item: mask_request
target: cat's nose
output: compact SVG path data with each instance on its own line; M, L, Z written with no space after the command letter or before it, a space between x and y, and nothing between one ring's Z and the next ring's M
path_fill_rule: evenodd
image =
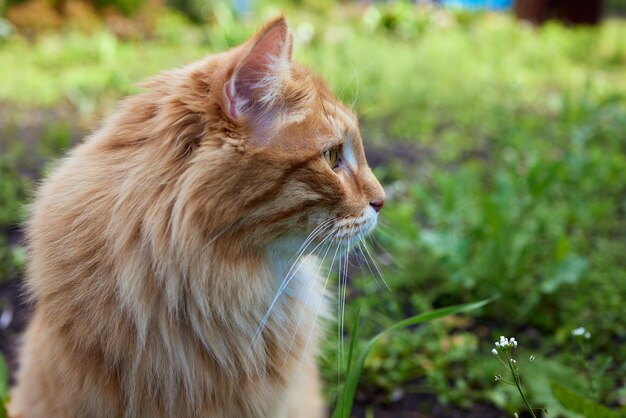
M382 208L384 205L384 198L380 197L381 198L377 198L371 201L370 204L376 212L379 212Z

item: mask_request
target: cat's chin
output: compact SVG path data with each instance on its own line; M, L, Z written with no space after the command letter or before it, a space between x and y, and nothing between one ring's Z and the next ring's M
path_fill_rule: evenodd
M358 243L360 239L372 232L377 223L377 213L370 207L360 216L340 219L335 226L335 238L340 245L348 247L351 247Z

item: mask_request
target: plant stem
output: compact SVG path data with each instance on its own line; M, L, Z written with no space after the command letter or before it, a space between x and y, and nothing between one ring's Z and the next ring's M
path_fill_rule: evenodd
M509 367L514 378L515 383L522 398L527 408L531 414L533 418L537 418L524 393L522 389L521 383L521 379L518 374L514 368L513 364L510 361L509 366Z
M596 390L595 383L592 374L592 369L593 368L589 367L588 354L580 339L577 339L577 342L579 353L577 357L577 361L582 368L584 369L585 375L590 392L597 401L598 394Z

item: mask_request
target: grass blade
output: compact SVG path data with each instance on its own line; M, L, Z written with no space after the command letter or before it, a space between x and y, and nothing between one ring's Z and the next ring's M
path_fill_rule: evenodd
M478 302L442 308L422 313L400 321L381 332L368 341L366 345L358 355L355 362L352 362L353 350L355 343L356 329L354 330L350 347L350 352L348 361L351 366L349 371L346 373L347 377L342 392L338 399L332 418L349 418L361 373L363 368L364 362L374 345L388 332L409 326L430 321L451 315L466 312L480 308L486 305L495 299L495 297Z
M9 389L8 378L8 369L5 361L1 353L0 356L0 418L7 418L7 412L4 405L8 402L8 393Z
M356 310L356 316L351 335L351 338L348 355L346 372L345 376L349 376L350 372L351 372L356 345L356 342L358 338L358 334L360 319L360 304ZM342 397L346 396L345 390L346 392L347 385L344 385L344 394ZM342 410L342 416L346 416L346 411ZM342 409L348 406L344 403L343 403Z
M346 374L350 373L354 351L355 349L360 321L360 304L356 310L356 318L353 327L351 335L351 340L349 348L347 363L347 367Z

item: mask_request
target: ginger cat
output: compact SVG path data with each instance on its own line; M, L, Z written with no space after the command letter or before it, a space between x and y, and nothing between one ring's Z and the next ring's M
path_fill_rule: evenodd
M118 111L97 131L69 153L39 189L27 228L30 248L27 287L36 304L33 318L25 334L16 386L13 390L10 415L15 418L182 417L238 418L322 417L325 413L315 364L318 316L323 310L327 277L321 278L317 253L343 251L374 227L384 198L383 190L367 165L355 116L332 95L322 81L292 59L292 36L284 17L273 20L243 45L156 77L145 84L146 91L123 101ZM301 263L292 268L294 257Z

